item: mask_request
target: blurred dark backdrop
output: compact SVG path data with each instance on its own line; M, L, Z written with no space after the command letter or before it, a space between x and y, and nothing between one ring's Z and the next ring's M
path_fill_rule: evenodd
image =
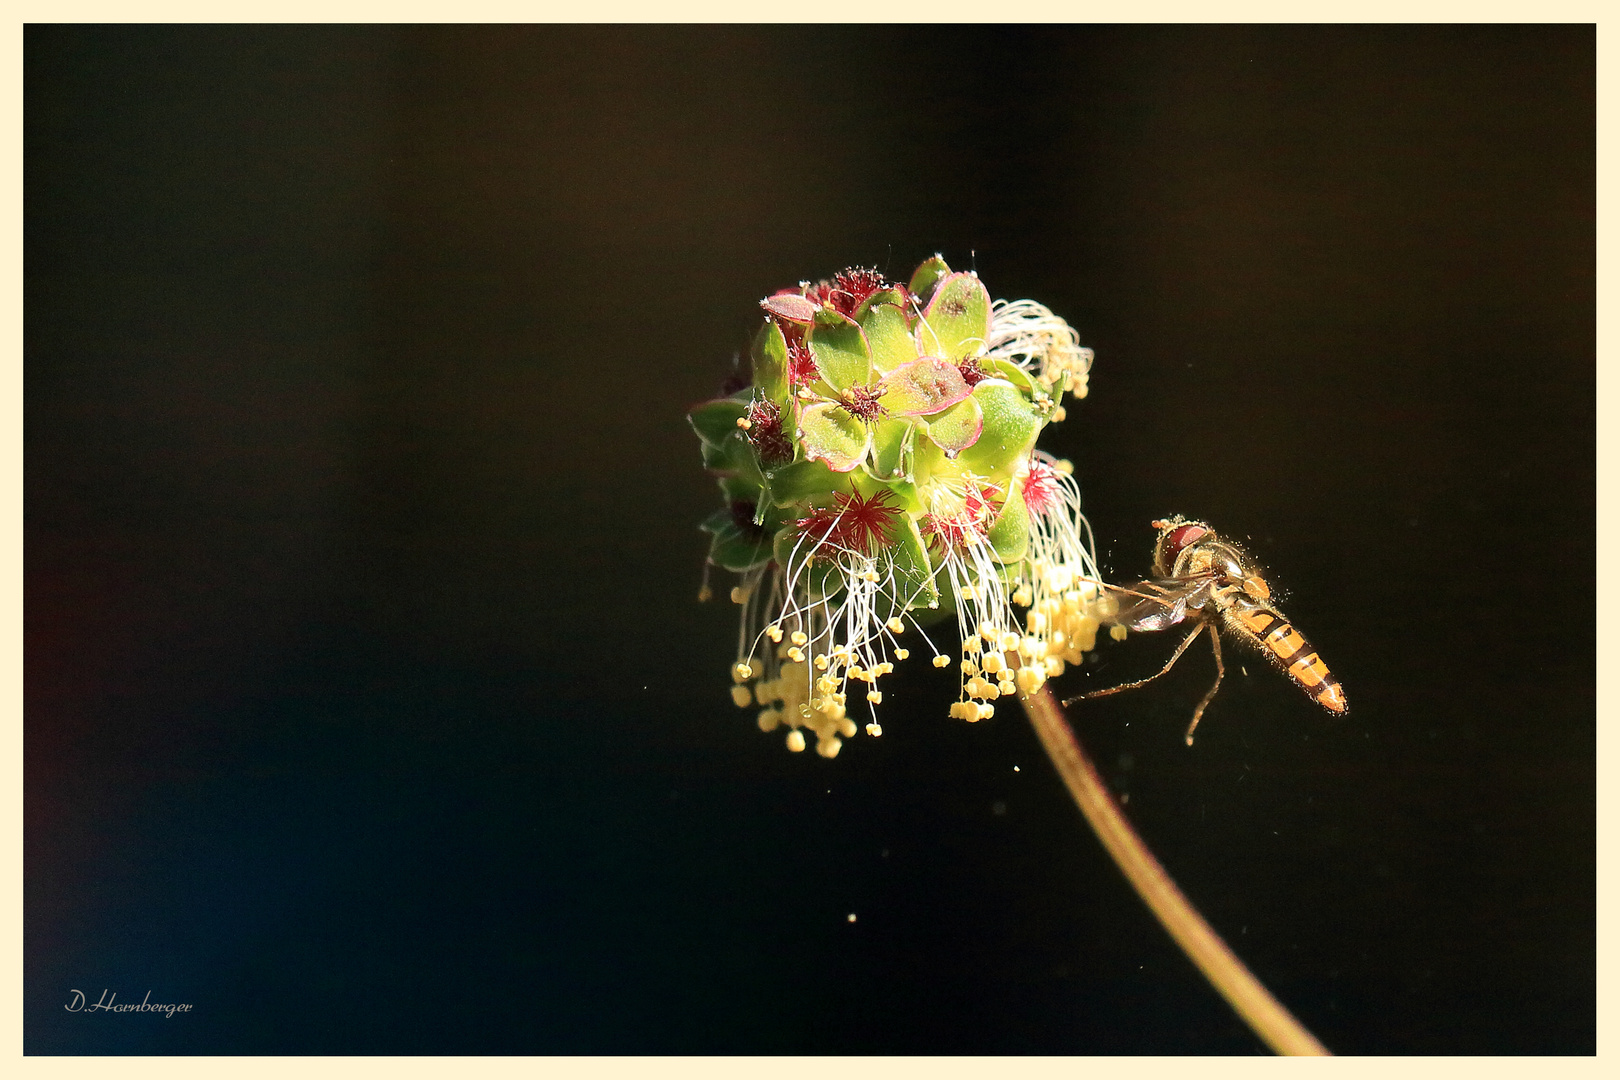
M1162 934L1087 831L1016 710L974 727L946 719L948 672L897 672L881 739L855 738L835 762L789 754L727 700L735 609L694 602L713 491L682 413L717 388L769 290L860 262L902 276L933 251L980 271L996 297L1036 297L1070 319L1098 354L1091 394L1043 444L1075 460L1107 570L1124 579L1146 572L1152 517L1183 511L1251 542L1347 689L1353 711L1335 724L1252 657L1227 683L1190 751L1179 735L1212 667L1199 651L1159 685L1075 711L1076 724L1162 861L1256 972L1330 1047L1345 1053L1591 1053L1595 1050L1594 636L1586 603L1594 576L1594 54L1592 27L33 28L26 29L26 1047L30 1053L1256 1053L1260 1047ZM1142 635L1059 684L1068 693L1154 670L1172 643ZM65 1012L72 989L195 1005L174 1019Z

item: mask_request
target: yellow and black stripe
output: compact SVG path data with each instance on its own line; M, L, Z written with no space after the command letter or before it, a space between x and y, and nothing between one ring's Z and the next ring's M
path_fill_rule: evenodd
M1247 597L1240 597L1227 610L1229 628L1257 646L1314 700L1330 711L1342 714L1348 709L1344 692L1325 664L1301 634L1274 609Z

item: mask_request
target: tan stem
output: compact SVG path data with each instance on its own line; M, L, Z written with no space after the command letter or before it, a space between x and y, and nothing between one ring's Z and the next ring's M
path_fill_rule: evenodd
M1253 1031L1278 1055L1331 1056L1329 1052L1269 993L1192 906L1130 824L1076 738L1061 708L1044 686L1034 694L1019 696L1043 745L1090 825L1128 880L1178 944Z

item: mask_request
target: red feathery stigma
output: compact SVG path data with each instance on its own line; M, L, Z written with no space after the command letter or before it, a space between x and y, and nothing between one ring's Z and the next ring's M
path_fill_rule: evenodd
M969 357L959 362L957 366L964 380L969 387L973 387L983 380L992 376L982 368L979 358Z
M1057 473L1050 465L1038 460L1032 460L1023 487L1024 500L1030 513L1038 517L1047 517L1056 512L1062 504Z
M980 489L970 485L965 492L963 510L953 516L926 514L921 523L921 530L933 545L961 549L983 540L994 517L989 500L995 489Z
M902 513L901 507L889 503L892 492L881 488L869 498L842 493L836 494L833 505L813 509L809 516L796 522L801 535L836 548L870 556L886 544Z
M750 425L746 434L762 464L768 467L790 461L794 454L793 446L783 429L780 407L768 399L757 399L749 404L747 416Z
M820 379L820 373L810 349L804 340L804 328L791 324L782 326L788 349L788 372L790 384L795 387L810 385Z
M853 267L840 272L830 281L822 281L806 290L805 296L814 303L820 305L830 305L843 314L852 317L859 306L875 292L881 289L894 287L880 273L873 269Z
M853 386L845 389L838 404L844 410L861 421L870 422L886 414L887 410L879 402L884 390L879 382L866 386Z

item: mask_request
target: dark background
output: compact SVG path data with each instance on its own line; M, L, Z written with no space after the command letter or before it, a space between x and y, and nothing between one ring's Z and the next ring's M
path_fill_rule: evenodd
M1594 29L1562 28L31 28L26 29L26 1049L32 1053L1258 1053L1259 1046L1156 926L1087 830L1015 708L974 727L945 718L954 678L922 666L891 676L882 739L854 738L835 762L788 753L727 700L735 608L695 603L712 490L682 413L717 388L770 290L860 262L902 277L934 250L982 274L995 297L1042 299L1098 351L1091 393L1042 444L1075 460L1107 571L1124 580L1147 572L1152 517L1183 511L1250 541L1347 690L1352 712L1335 723L1253 657L1227 683L1190 750L1180 732L1213 667L1201 649L1154 687L1075 710L1075 724L1168 870L1260 976L1331 1048L1344 1053L1594 1053L1594 765ZM1058 683L1067 694L1154 670L1172 642L1143 634ZM65 1012L73 989L195 1005L175 1018Z

